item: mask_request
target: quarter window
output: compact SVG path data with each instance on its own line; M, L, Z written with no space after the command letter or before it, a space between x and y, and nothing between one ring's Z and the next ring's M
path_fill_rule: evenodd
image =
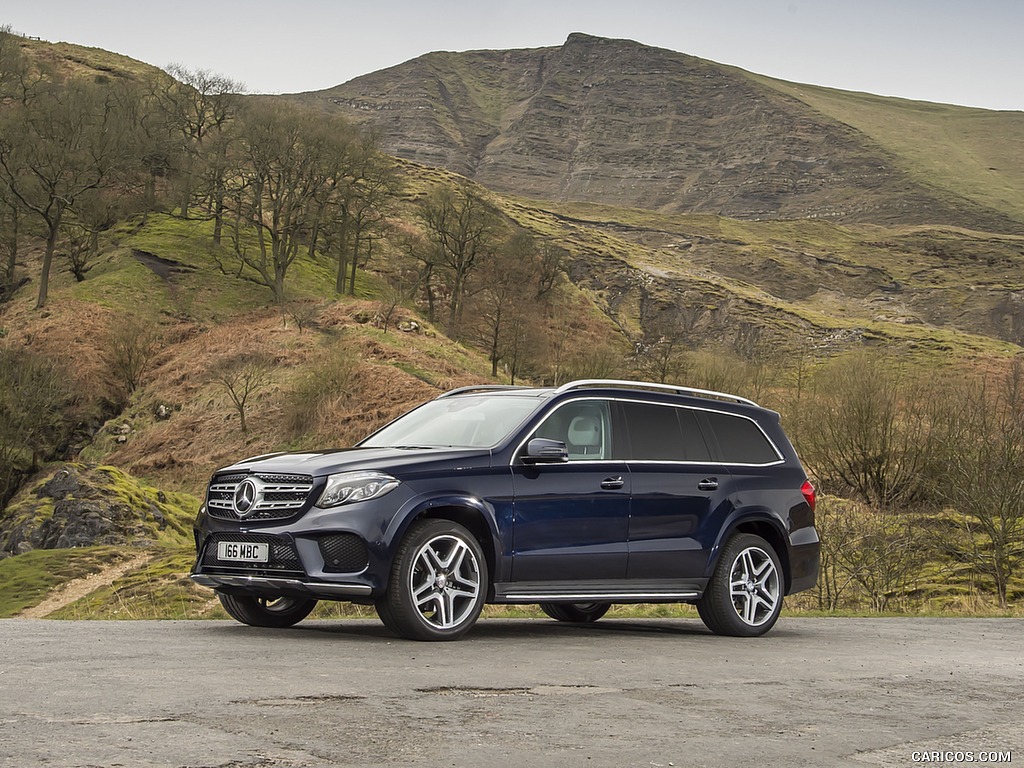
M729 463L761 465L773 463L782 460L777 452L757 425L749 419L717 412L706 412L706 416L713 430L722 454L722 460Z

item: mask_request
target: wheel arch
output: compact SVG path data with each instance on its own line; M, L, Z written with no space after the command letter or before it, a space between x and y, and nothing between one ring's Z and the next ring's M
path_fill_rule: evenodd
M423 519L442 519L457 523L468 530L480 544L488 569L488 580L487 591L490 598L499 561L498 535L493 512L485 502L471 497L442 497L426 501L412 509L393 530L393 534L390 538L392 552L406 535L411 526L417 521Z
M736 534L747 533L759 536L771 545L779 559L782 568L784 580L784 594L788 594L791 588L792 576L789 553L788 536L782 522L766 509L754 509L743 511L735 516L724 529L715 546L709 561L706 576L710 578L716 567L722 550L727 542Z

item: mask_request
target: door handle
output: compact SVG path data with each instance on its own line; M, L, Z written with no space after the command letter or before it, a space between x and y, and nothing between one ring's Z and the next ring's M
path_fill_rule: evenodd
M624 479L620 476L618 477L611 477L604 479L601 483L601 488L607 490L612 490L624 488Z
M710 477L712 478L706 478L698 483L697 486L698 490L709 491L717 490L719 486L718 478Z

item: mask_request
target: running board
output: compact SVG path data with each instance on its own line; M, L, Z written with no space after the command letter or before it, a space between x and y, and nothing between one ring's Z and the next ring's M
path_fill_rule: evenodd
M633 582L520 582L495 583L494 590L496 603L571 602L587 602L596 601L618 603L688 602L699 599L706 585L706 580L684 582L657 580L653 581L640 580Z

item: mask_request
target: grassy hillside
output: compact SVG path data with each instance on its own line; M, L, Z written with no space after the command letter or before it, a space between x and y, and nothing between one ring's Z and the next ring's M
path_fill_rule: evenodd
M752 322L766 330L780 348L831 346L834 351L849 343L870 340L947 354L1011 354L1024 340L1018 296L1024 288L1024 237L988 234L950 228L843 226L820 221L750 222L705 215L668 215L634 209L521 201L506 203L508 214L524 225L565 242L579 259L575 280L603 298L602 305L610 314L625 314L619 324L640 333L638 302L651 301L654 314L680 301L698 302L734 315L717 341L726 341L742 322ZM630 270L644 277L630 280Z
M922 184L940 188L951 194L1003 213L1020 221L1024 216L1024 112L1002 112L892 98L792 83L751 75L758 82L798 99L822 114L848 125L872 139L898 159L909 174Z
M53 70L64 76L82 77L99 81L109 81L119 79L133 80L151 77L168 77L159 68L117 53L98 48L83 46L67 42L52 43L45 41L22 38L19 40L22 51L38 66Z

